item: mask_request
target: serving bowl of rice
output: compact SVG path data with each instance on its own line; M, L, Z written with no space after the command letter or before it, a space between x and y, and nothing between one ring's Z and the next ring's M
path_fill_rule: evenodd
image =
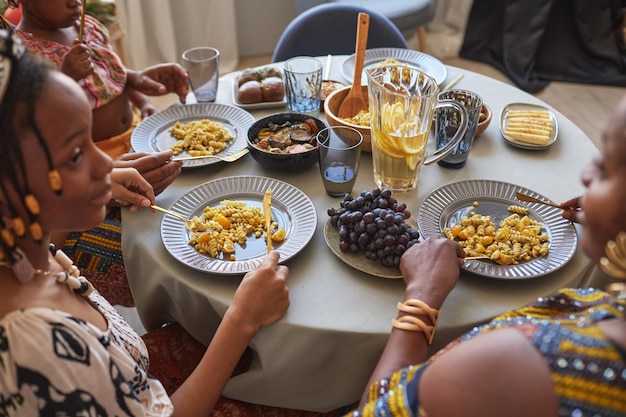
M369 112L357 115L349 119L341 119L337 114L339 108L352 86L346 86L332 92L326 99L324 103L324 111L329 126L345 126L353 128L359 131L363 137L362 151L371 152L371 133ZM367 85L362 85L364 101L368 102L368 92Z

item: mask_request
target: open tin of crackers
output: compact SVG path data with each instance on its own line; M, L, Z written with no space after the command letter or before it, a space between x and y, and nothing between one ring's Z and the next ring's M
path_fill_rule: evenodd
M502 111L500 117L500 130L502 135L506 142L513 146L524 149L533 150L541 150L549 147L556 142L558 135L558 124L556 116L553 111L543 106L524 103L513 103L506 106Z

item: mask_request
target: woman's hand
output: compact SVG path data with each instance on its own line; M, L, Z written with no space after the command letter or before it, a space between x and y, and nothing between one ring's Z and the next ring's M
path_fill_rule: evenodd
M279 320L285 313L290 303L286 280L288 273L288 267L278 264L280 254L276 251L271 251L257 268L244 276L233 298L229 311L243 327L244 331L255 334L258 329Z
M176 179L182 170L182 161L175 162L171 161L173 153L170 149L156 153L145 153L141 152L124 154L114 161L114 166L124 168L133 167L149 182L153 189L155 196L159 194Z
M179 64L168 63L164 64L160 64L149 67L140 72L136 71L127 70L127 85L147 95L154 96L158 96L170 93L174 93L178 95L181 103L185 103L186 97L189 91L188 76L186 72Z
M447 296L453 289L457 281L465 253L459 244L448 239L431 237L424 241L413 245L401 256L400 269L407 287L405 298L417 298L425 302L434 308L439 309Z
M584 217L584 212L580 209L581 207L580 201L583 196L579 196L563 202L561 204L562 207L567 207L563 209L561 214L564 219L571 221L575 223L580 223Z
M76 81L78 81L93 73L94 69L90 57L90 52L88 47L81 43L75 43L63 57L63 60L61 66L61 71Z
M155 196L152 187L135 168L120 168L114 167L111 173L111 182L112 200L116 203L122 206L130 206L130 211L136 211L142 208L148 207L155 203Z

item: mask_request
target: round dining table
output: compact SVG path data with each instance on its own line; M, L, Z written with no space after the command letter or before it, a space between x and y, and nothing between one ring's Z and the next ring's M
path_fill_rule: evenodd
M298 172L283 172L264 168L248 154L234 163L223 162L187 169L157 198L157 205L168 208L192 188L208 181L231 176L259 176L282 180L304 192L314 204L317 221L313 237L299 252L285 263L289 268L288 284L291 304L285 315L277 322L261 329L249 344L254 353L249 371L231 378L223 393L227 397L259 404L323 412L346 405L359 399L391 331L391 319L397 315L397 303L403 299L404 280L383 278L355 269L336 256L328 247L324 235L328 207L339 207L340 199L326 195L317 165ZM496 180L525 187L559 202L581 194L580 172L599 152L592 142L575 124L553 108L559 127L557 141L549 148L537 151L510 146L501 135L498 122L501 112L509 103L547 104L515 87L480 74L448 66L445 85L463 71L465 75L455 87L476 92L493 111L493 120L484 133L475 140L466 166L460 169L446 169L436 164L422 167L417 189L395 195L416 215L423 200L437 187L463 180ZM123 211L123 257L139 317L147 331L173 321L178 322L198 340L208 345L230 303L242 276L217 274L191 268L169 253L162 240L161 231L163 214L146 209L137 212ZM570 260L552 273L526 279L495 279L463 270L456 286L443 305L431 352L477 325L506 310L518 307L564 287L588 286L594 266L577 247ZM364 152L353 192L375 189L371 154ZM233 82L236 72L220 77L217 103L233 105ZM341 80L340 67L346 56L337 56L332 59L331 79ZM286 107L250 109L255 118L286 111Z

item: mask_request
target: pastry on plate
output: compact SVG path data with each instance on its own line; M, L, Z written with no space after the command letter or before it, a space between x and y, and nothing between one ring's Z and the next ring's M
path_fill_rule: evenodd
M237 99L239 103L246 104L258 103L263 101L263 95L260 82L255 80L251 80L246 82L239 86L237 94Z

